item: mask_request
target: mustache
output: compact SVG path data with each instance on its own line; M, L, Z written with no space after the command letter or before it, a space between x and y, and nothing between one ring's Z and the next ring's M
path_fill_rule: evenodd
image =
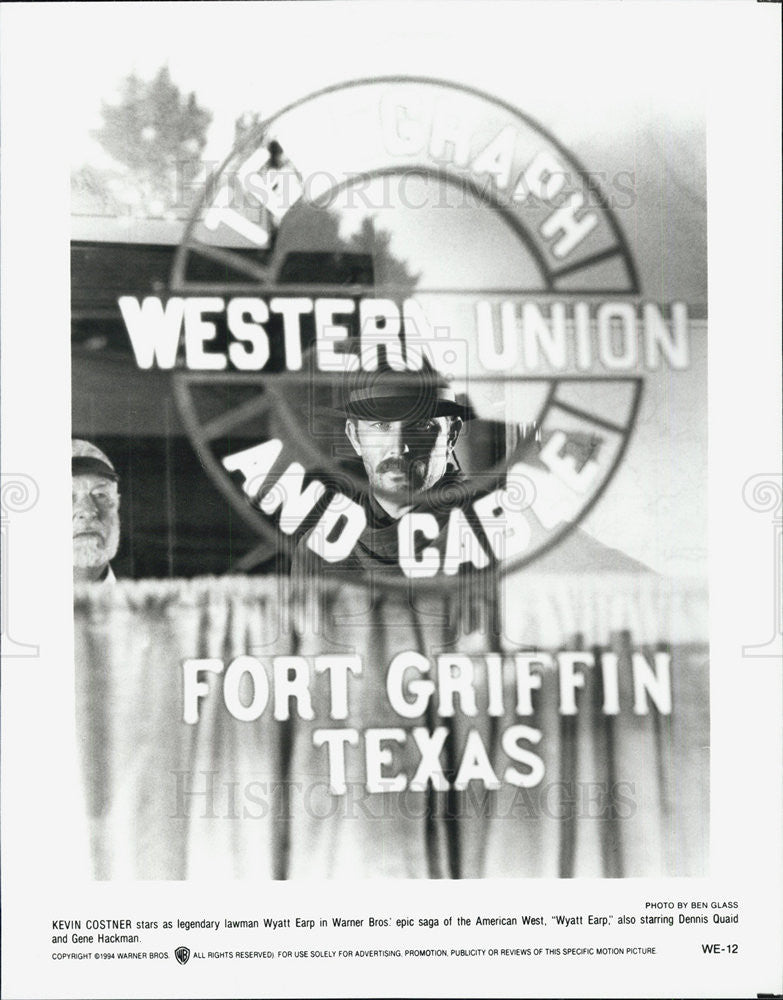
M390 457L381 461L375 470L379 474L391 472L407 473L411 465L410 461L400 457Z
M376 473L381 475L387 473L398 473L409 477L414 480L423 478L426 470L426 463L420 459L408 459L400 457L391 457L381 461L376 468Z
M103 543L106 541L106 534L98 530L86 529L73 534L73 539L89 538L99 540Z

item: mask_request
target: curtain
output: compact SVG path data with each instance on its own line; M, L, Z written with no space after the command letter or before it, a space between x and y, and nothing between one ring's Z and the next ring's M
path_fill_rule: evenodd
M293 598L283 577L237 577L127 582L78 588L75 595L76 731L81 757L93 874L98 879L619 877L706 874L709 804L709 708L706 586L701 582L626 574L591 577L521 573L505 577L481 614L474 596L314 584L308 608ZM409 705L420 697L422 710L401 712L386 683L391 662L400 654L418 654L390 688ZM578 654L576 667L564 667L564 654ZM323 665L339 657L342 672ZM188 704L198 720L184 721Z

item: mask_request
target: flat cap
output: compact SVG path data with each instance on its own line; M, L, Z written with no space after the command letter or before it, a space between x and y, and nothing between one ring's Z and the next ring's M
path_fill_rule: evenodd
M114 481L118 481L119 477L111 461L101 450L91 443L82 439L72 439L72 475L85 474L90 473L104 476Z

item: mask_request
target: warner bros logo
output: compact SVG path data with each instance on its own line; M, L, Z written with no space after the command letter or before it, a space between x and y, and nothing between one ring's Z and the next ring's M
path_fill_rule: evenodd
M191 953L190 949L186 946L178 946L174 952L174 956L179 964L184 965L187 963L190 957Z

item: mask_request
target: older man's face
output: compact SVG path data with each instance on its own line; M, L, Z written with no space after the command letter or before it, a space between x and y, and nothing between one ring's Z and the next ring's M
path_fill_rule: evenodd
M116 482L99 474L87 473L72 476L72 491L73 555L74 567L80 570L93 571L96 579L116 554L120 541L119 496Z
M355 419L347 421L346 432L356 452L362 458L372 493L401 503L414 501L416 497L436 484L446 472L447 463L461 426L460 418L441 416L415 422Z

